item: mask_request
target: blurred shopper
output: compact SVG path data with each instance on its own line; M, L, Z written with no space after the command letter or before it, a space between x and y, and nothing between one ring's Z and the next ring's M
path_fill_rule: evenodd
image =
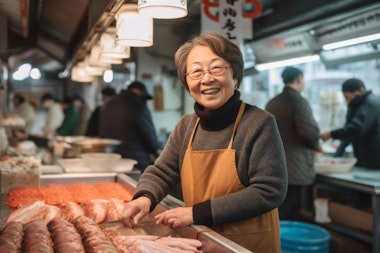
M49 93L45 93L41 98L41 102L42 106L46 111L47 109L47 113L43 130L43 136L47 138L51 138L55 135L57 130L61 125L64 119L64 114L60 104L58 103L56 99L53 95Z
M79 112L79 120L76 133L74 134L79 135L85 135L88 123L89 120L91 115L91 111L88 105L80 94L77 94L73 96L73 102L74 106L76 106Z
M152 119L151 114L146 104L148 100L153 98L148 93L144 84L140 82L136 81L130 84L126 90L122 90L119 94L115 96L102 107L100 115L100 125L99 129L100 137L105 138L109 138L121 140L122 142L114 151L120 153L122 157L134 159L138 161L137 168L143 172L147 166L151 164L158 155L159 144L155 128Z
M59 127L57 131L58 135L63 136L72 136L76 135L78 125L80 116L78 108L74 105L73 100L72 98L68 97L66 97L61 104L62 109L64 113L64 119L60 127Z
M25 132L30 133L32 130L34 125L36 113L36 110L38 105L34 104L34 100L27 94L23 92L17 92L14 94L13 101L15 112L15 113L25 120L25 126L24 128Z
M344 127L339 129L322 133L321 138L325 141L331 138L340 140L352 143L354 154L357 159L356 166L380 169L380 98L372 93L372 91L367 91L363 82L360 79L352 78L345 81L342 85L342 91L348 106L346 117L346 123Z
M116 92L114 88L110 87L106 87L102 89L101 93L101 97L102 105L96 107L94 111L93 111L91 115L88 123L86 132L85 136L98 136L99 134L100 113L102 106L107 103L110 99L116 95Z
M288 192L285 200L279 208L280 220L298 220L302 218L298 215L302 208L302 201L303 193L310 191L316 175L314 164L314 153L320 149L319 144L319 136L320 132L319 127L313 116L311 107L305 98L300 95L304 87L304 82L303 73L300 69L292 67L286 67L281 76L285 85L281 93L269 101L266 106L266 110L274 115L276 119L285 150L288 174Z

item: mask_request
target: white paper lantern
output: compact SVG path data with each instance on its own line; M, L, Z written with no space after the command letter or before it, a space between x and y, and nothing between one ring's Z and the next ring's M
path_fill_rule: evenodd
M184 17L188 15L187 6L187 0L138 0L138 12L139 14L159 19L172 19Z
M120 58L117 58L101 57L101 47L99 43L97 44L95 44L91 49L89 63L90 65L105 64L120 64L124 61Z
M98 64L90 64L90 55L86 56L86 57L84 61L84 67L88 74L89 73L91 75L98 76L102 76L105 70L111 68L110 64L103 63L99 62Z
M125 45L120 44L116 42L116 28L114 27L110 27L101 35L100 42L101 49L100 56L102 58L119 58L123 59L130 58L130 47Z
M153 45L153 18L146 16L138 14L137 9L137 4L124 4L119 10L116 15L116 39L117 43L128 46L133 47L148 47Z
M91 75L85 70L85 66L83 62L81 62L77 64L71 69L71 78L73 81L80 82L90 82L94 81L95 77L96 76Z

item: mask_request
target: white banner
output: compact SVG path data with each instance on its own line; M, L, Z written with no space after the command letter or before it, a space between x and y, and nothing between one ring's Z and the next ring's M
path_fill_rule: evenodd
M242 24L241 26L242 18L242 7L241 0L219 0L219 25L220 33L240 47L242 44Z
M201 30L204 31L209 30L217 32L225 36L238 45L241 46L243 39L251 39L253 34L252 19L261 15L262 6L259 0L221 0L217 1L213 0L202 0L201 9Z

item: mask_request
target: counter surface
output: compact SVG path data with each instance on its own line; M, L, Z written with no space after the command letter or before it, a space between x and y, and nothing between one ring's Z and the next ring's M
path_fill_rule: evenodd
M327 184L335 186L344 187L353 190L369 194L371 195L371 200L373 223L373 232L371 237L365 234L336 226L333 223L330 227L333 229L363 241L369 242L372 246L372 253L380 253L380 180L380 170L363 168L358 167L354 167L352 171L348 173L335 173L317 174L316 184Z
M317 176L317 181L323 180L325 182L329 182L333 181L336 185L346 186L353 189L372 194L380 194L380 170L368 169L366 168L354 167L352 171L348 173L319 173Z

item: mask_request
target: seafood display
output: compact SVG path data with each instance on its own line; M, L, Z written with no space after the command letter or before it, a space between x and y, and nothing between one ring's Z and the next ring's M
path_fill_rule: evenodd
M0 216L4 217L1 212L8 211L2 226L0 218L0 252L79 252L152 253L169 252L184 253L245 253L250 252L225 238L206 227L189 226L175 229L162 225L157 225L154 218L155 215L181 203L169 195L147 216L137 225L132 228L124 226L119 220L121 212L125 206L131 199L135 189L135 181L125 175L116 174L115 182L98 180L96 176L90 178L91 183L85 183L86 179L78 183L72 177L67 177L60 181L52 180L42 180L39 189L29 188L28 197L21 197L12 209L9 203L14 203L10 199L20 195L25 189L19 188L15 191L11 190L5 199L3 194ZM104 175L104 179L109 180L109 175ZM117 192L121 189L129 194ZM75 193L68 193L75 188ZM116 184L117 191L113 188Z

